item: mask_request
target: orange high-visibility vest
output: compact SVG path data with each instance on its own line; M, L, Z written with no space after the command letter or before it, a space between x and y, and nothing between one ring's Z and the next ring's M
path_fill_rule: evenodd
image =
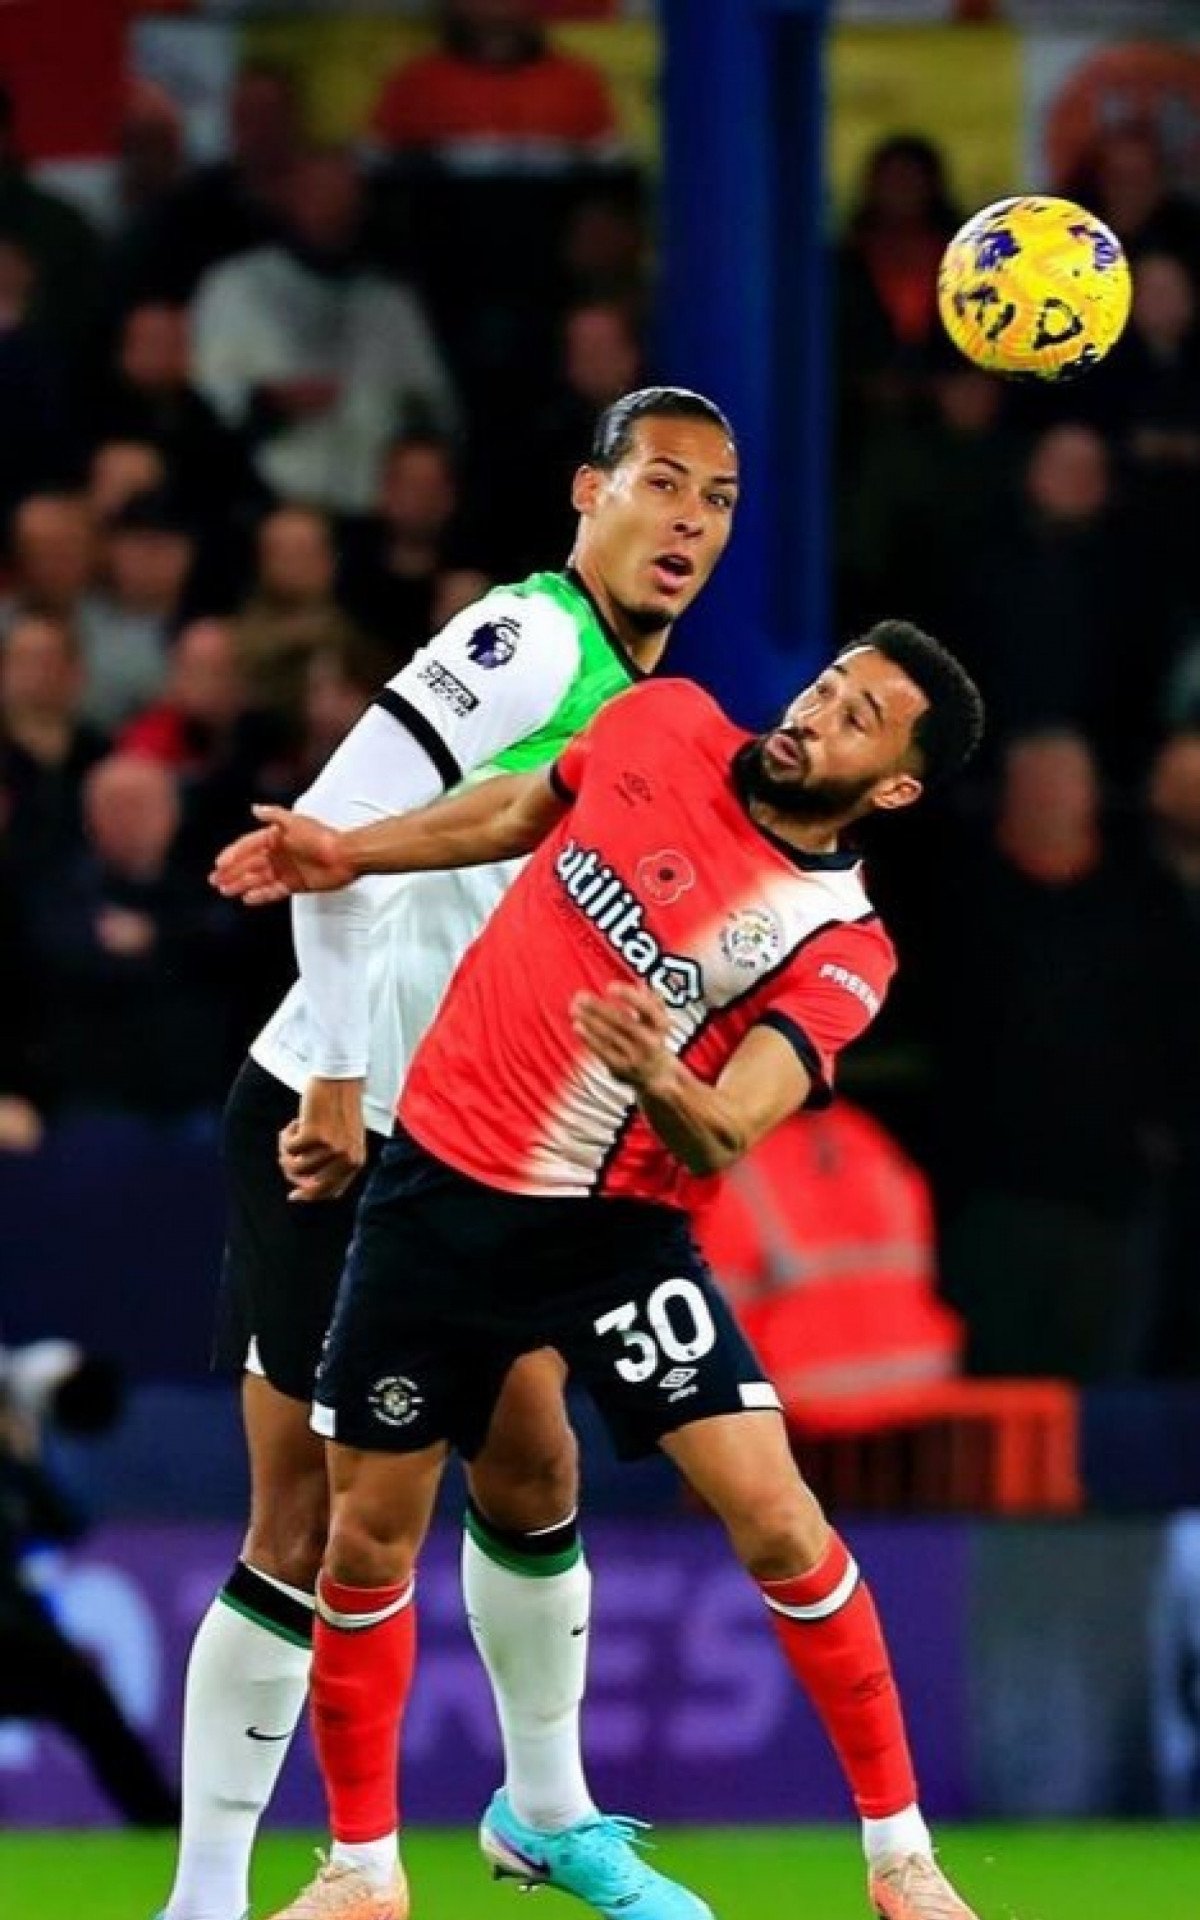
M800 1114L777 1129L726 1175L714 1200L695 1223L703 1249L778 1390L790 1420L814 1431L873 1427L913 1407L924 1388L958 1372L964 1337L958 1317L937 1298L934 1223L927 1180L886 1131L866 1114L841 1100L824 1113Z

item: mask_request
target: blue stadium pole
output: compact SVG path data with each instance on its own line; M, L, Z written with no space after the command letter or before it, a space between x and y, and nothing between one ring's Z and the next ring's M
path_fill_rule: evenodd
M726 407L737 428L743 456L743 498L732 545L705 596L684 622L672 663L705 682L744 724L758 725L780 708L830 646L829 328L823 210L823 45L829 0L659 0L665 44L664 103L665 172L661 225L663 276L659 334L663 377L704 390Z

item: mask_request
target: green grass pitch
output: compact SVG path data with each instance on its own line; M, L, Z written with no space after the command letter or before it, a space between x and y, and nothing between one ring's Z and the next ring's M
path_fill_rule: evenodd
M940 1835L942 1858L984 1920L1197 1920L1200 1915L1200 1828L1081 1826L944 1829ZM663 1835L655 1860L706 1895L719 1920L863 1920L867 1915L855 1835L846 1831L677 1831ZM0 1913L4 1920L149 1920L167 1885L171 1849L164 1840L119 1835L10 1835L0 1835ZM405 1851L414 1890L414 1920L569 1920L589 1910L550 1894L539 1895L532 1906L511 1884L490 1883L467 1834L418 1832L411 1836ZM308 1873L312 1855L303 1836L273 1836L261 1844L254 1915L268 1914L298 1889Z

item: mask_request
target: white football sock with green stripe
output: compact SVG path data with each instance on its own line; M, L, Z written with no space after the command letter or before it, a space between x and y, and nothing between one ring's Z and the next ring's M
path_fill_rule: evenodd
M595 1813L583 1769L580 1742L580 1710L585 1690L591 1585L574 1515L560 1526L537 1535L512 1534L492 1527L472 1504L466 1516L462 1565L464 1600L472 1634L491 1682L504 1744L507 1792L517 1818L544 1831L559 1831Z
M175 1882L162 1920L240 1920L249 1907L249 1864L259 1821L270 1800L306 1700L311 1659L313 1598L240 1562L202 1620L193 1642L186 1677L182 1769L183 1814Z

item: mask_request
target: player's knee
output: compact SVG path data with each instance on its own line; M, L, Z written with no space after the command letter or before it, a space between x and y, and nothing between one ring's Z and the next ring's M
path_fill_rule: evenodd
M323 1516L320 1524L312 1526L300 1534L285 1534L275 1526L259 1530L253 1528L248 1532L242 1555L245 1562L256 1571L302 1592L312 1593L325 1555L327 1540L327 1527Z
M573 1511L578 1503L578 1450L574 1435L564 1420L561 1428L519 1448L491 1441L471 1465L467 1476L472 1498L486 1519L498 1528L514 1532L531 1532L559 1525Z
M786 1579L805 1573L819 1562L829 1538L829 1526L814 1498L802 1489L748 1506L745 1512L727 1519L733 1546L743 1565L756 1580L765 1581Z
M243 1559L257 1571L305 1592L312 1592L325 1554L329 1527L329 1508L326 1482L324 1476L307 1478L269 1501L258 1504L252 1516L243 1549Z
M401 1516L378 1507L357 1506L349 1500L335 1504L324 1561L325 1570L333 1580L353 1586L377 1587L398 1584L408 1579L414 1571L418 1540Z

